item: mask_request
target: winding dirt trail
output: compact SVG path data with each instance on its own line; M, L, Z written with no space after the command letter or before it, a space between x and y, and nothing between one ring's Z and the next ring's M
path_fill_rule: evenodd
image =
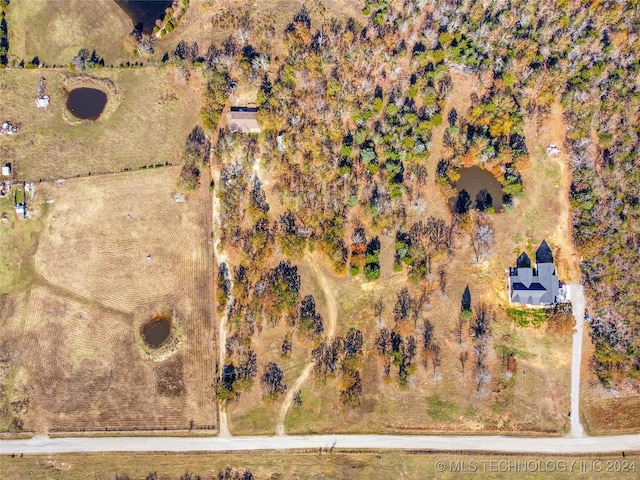
M327 339L331 339L335 334L338 313L337 302L326 276L321 270L314 255L307 252L305 256L305 261L309 262L318 280L326 301L328 316L328 322L326 334ZM313 361L306 365L300 376L296 380L288 390L281 408L276 427L276 435L280 436L285 435L285 424L286 415L293 402L293 397L310 375L315 362Z

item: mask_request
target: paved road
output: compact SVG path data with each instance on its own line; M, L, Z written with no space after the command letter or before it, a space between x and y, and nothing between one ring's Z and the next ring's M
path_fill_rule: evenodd
M5 454L42 454L84 452L103 452L134 451L138 452L161 451L174 452L203 451L276 450L329 448L358 449L400 449L446 451L485 451L520 453L572 453L579 454L630 451L640 451L640 434L619 436L574 438L568 437L542 438L525 438L498 436L421 436L379 435L323 435L301 436L249 437L216 438L162 437L112 437L90 438L58 438L38 437L22 440L0 440L0 453Z
M580 421L580 408L579 399L580 377L581 363L582 343L584 319L585 307L585 302L582 285L573 284L569 286L569 292L573 311L576 321L576 327L573 336L571 379L571 431L570 435L573 437L584 437L584 431Z

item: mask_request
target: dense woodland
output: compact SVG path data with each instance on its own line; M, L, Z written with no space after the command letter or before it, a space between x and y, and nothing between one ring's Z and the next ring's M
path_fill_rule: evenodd
M452 222L428 216L418 223L406 224L407 208L421 209L419 185L427 176L423 160L428 157L432 129L446 122L445 143L451 153L439 162L436 179L444 195L451 198L459 167L480 164L500 177L507 209L512 199L524 195L518 170L529 161L523 135L523 114L546 114L554 101L561 99L568 128L565 148L570 152L574 238L583 256L582 269L590 297L595 300L591 336L596 346L593 367L604 384L628 382L638 387L640 380L640 237L638 225L640 180L638 159L640 15L638 2L536 2L409 1L366 1L363 8L369 22L363 26L350 19L313 25L305 8L296 14L284 33L287 56L277 59L251 45L252 25L248 17L238 20L244 35L230 36L221 46L212 46L204 57L209 83L202 116L206 126L216 125L224 106L224 96L232 92L237 81L259 84L260 121L265 135L260 156L273 177L273 190L287 209L276 222L268 219L269 206L253 169L258 142L221 131L216 158L233 159L224 164L218 195L223 200L223 246L237 250L243 260L232 276L236 281L231 319L253 318L239 313L243 310L289 316L292 328L303 326L308 335L321 335L321 322L295 312L297 298L287 289L274 289L276 274L254 267L275 255L295 261L308 249L321 249L337 271L376 280L380 275L378 234L396 231L396 266L417 283L435 273L446 287L446 258L472 200L458 197ZM470 111L441 116L443 102L451 88L451 67L480 75L488 87L483 97L473 96ZM390 339L378 341L380 355L391 353L403 376L412 364L406 351L411 339ZM490 246L492 231L489 216L475 216L472 239L478 260ZM314 349L315 358L332 358L321 370L330 371L341 358L344 338ZM491 209L491 203L475 200L480 210ZM263 309L266 300L276 308ZM270 64L278 61L276 74Z

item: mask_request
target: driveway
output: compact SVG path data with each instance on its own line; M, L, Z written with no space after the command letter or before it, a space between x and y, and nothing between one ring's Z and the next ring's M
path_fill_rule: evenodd
M584 430L580 422L580 409L579 398L582 342L585 307L585 301L582 285L572 284L568 286L569 288L569 296L572 303L573 312L576 322L573 337L571 377L571 437L584 437Z

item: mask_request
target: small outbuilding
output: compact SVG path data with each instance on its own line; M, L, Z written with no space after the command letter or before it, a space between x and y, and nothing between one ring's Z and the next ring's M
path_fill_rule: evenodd
M6 165L2 167L2 175L5 176L10 176L11 174L11 166L10 164L6 164Z
M42 96L35 99L36 107L38 108L47 109L49 105L49 97L46 95Z
M16 212L16 216L18 220L22 220L26 218L27 215L26 206L24 203L18 203L15 208Z
M230 111L227 116L228 120L228 127L230 131L241 133L260 133L261 129L257 121L256 116L258 109L254 107L231 107Z

